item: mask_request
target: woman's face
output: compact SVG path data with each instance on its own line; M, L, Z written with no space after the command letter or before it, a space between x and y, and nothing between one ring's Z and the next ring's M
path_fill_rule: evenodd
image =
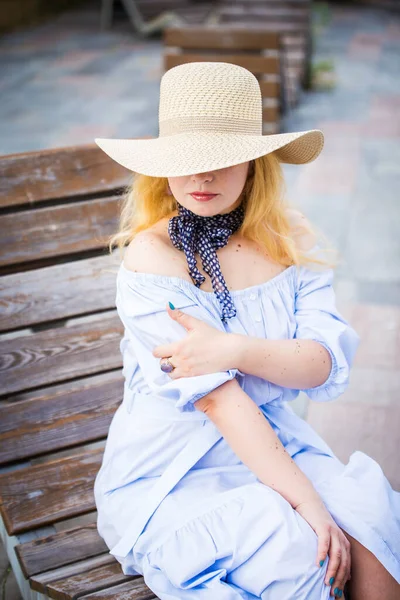
M246 162L234 166L188 176L174 177L168 178L169 185L172 193L177 202L194 213L201 216L213 216L217 214L229 213L240 205L241 201L239 198L245 184L247 177L250 163ZM202 200L198 197L196 197L195 192L214 194Z

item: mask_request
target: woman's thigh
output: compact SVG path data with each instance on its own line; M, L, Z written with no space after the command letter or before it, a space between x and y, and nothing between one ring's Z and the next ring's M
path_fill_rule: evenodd
M237 556L227 577L228 581L259 598L271 600L328 600L330 589L324 582L328 561L321 567L317 566L317 536L309 525L282 496L270 488L260 483L254 489L250 499L244 503L239 534L240 546L237 550Z
M171 598L209 600L216 598L224 600L263 598L270 600L328 600L330 587L324 584L327 560L323 568L317 566L317 538L312 529L281 495L259 482L242 487L235 499L190 521L168 537L162 545L146 555L143 567L143 572L147 585L161 598Z

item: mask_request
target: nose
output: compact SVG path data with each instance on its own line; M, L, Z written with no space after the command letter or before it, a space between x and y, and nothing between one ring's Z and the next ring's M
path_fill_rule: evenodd
M195 181L212 181L214 177L213 173L209 172L206 172L204 173L193 174L192 176L192 180Z

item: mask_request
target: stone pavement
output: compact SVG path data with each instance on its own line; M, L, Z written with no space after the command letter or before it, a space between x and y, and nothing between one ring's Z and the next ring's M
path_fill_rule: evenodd
M400 250L398 193L400 181L400 60L400 18L393 13L371 7L328 5L329 22L318 31L314 61L333 60L335 88L303 94L300 104L283 122L283 131L322 128L326 138L325 148L318 160L304 167L285 165L288 197L339 249L341 260L336 272L335 286L338 306L361 336L348 390L334 402L325 404L309 403L304 394L295 402L295 410L310 422L344 462L354 450L362 450L377 460L395 488L400 490L400 473L397 466L400 424L400 376ZM119 18L110 32L100 32L97 2L81 10L68 12L48 23L4 36L0 42L1 77L0 134L0 154L92 142L94 137L134 137L158 135L158 101L162 46L159 39L143 41L136 38L127 22ZM11 573L5 586L6 600L17 600L18 594ZM3 556L0 561L0 577L8 565Z

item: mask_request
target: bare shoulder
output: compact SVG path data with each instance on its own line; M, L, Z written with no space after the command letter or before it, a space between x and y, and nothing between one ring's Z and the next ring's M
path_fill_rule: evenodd
M291 234L296 243L298 249L304 252L313 248L317 241L317 238L314 232L310 221L306 218L302 212L296 209L291 208L286 210L286 214L291 228Z
M177 250L172 245L165 235L165 224L161 223L138 233L125 249L124 260L124 266L128 269L135 272L157 274L169 276L176 276L183 277L181 263L176 255Z

